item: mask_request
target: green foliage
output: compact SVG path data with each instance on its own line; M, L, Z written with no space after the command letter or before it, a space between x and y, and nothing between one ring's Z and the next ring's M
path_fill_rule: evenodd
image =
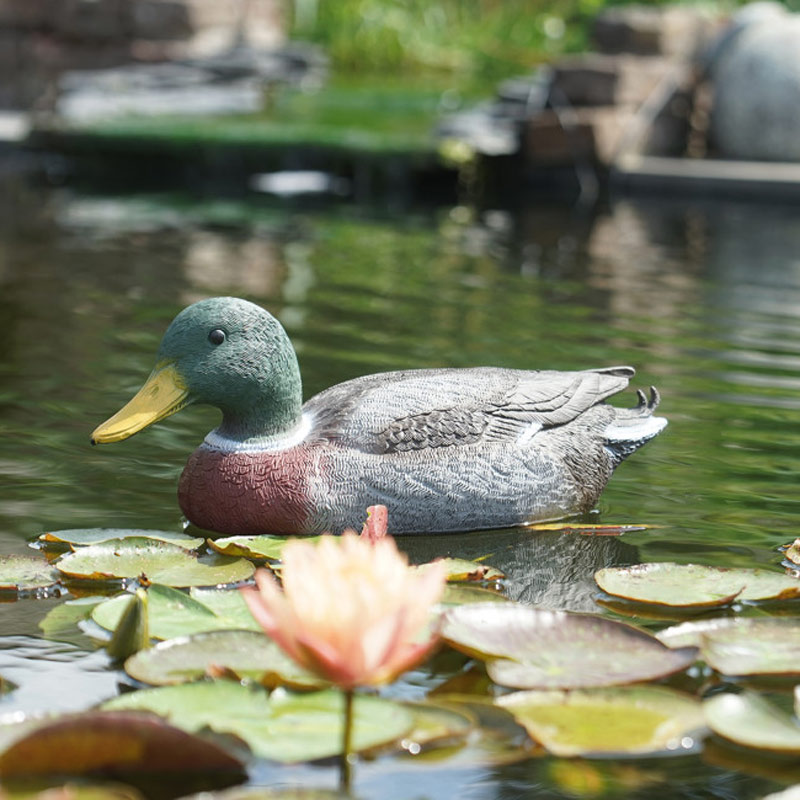
M313 40L324 45L337 68L347 70L383 71L432 69L471 73L486 78L497 78L525 70L548 54L560 51L566 43L577 45L581 38L551 19L561 20L575 15L585 5L595 8L595 0L541 0L534 4L521 0L445 0L436 4L421 0L342 0L318 3L313 13L308 2L295 2L294 36Z

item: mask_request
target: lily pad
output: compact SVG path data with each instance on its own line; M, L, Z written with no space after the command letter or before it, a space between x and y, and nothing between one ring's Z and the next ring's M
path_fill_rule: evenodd
M800 567L800 538L796 538L794 542L789 545L783 550L786 561L795 566Z
M105 776L150 773L164 774L210 772L242 773L242 764L218 745L180 730L151 715L134 712L95 712L58 717L33 726L23 724L19 729L20 735L0 755L0 774L4 779L48 775L78 775L101 773Z
M517 722L509 711L495 704L491 698L460 694L444 694L436 697L436 702L470 716L473 720L474 727L463 747L456 752L448 752L447 759L448 767L458 762L473 768L477 765L497 765L514 763L529 757L540 745L531 742L525 729Z
M48 588L54 585L59 579L59 574L46 559L38 557L25 555L6 555L0 557L0 592L22 592Z
M671 648L679 648L693 646L699 648L702 644L705 634L712 634L716 631L736 624L739 618L731 616L689 621L667 627L655 634L661 642Z
M89 596L65 601L51 608L38 625L44 637L50 639L71 641L77 638L82 638L84 634L79 631L77 627L78 623L89 617L95 607L106 600L106 598L95 596Z
M131 578L178 587L205 586L241 582L253 576L254 566L246 560L216 555L207 557L201 557L174 544L143 538L110 540L87 546L60 559L55 566L67 577L81 580L104 581Z
M555 531L563 533L576 533L584 535L593 535L616 536L624 533L635 532L649 529L655 526L640 524L624 524L620 525L608 524L570 524L562 522L558 523L537 523L524 526L530 530L543 531Z
M287 543L296 537L286 537L271 535L241 535L207 540L209 546L220 554L255 559L264 559L278 561L282 559L282 552ZM303 541L317 543L321 536L302 537Z
M424 702L406 705L414 714L414 724L411 730L404 735L401 746L412 754L417 754L426 747L439 746L462 741L476 728L476 719L463 710L443 703Z
M249 678L271 687L282 685L303 689L324 687L327 683L300 667L279 648L277 644L262 633L238 630L222 630L171 639L147 650L142 650L125 661L125 671L136 680L153 685L178 684L196 680L216 670L230 670L241 678Z
M217 615L209 607L183 592L168 586L153 584L147 589L148 603L148 623L151 637L158 639L166 639L208 631L236 627ZM94 608L91 615L92 620L105 629L111 631L116 629L131 596L127 591L102 603Z
M261 628L254 619L240 591L233 589L218 589L194 588L189 591L191 597L211 609L222 622L221 628L252 630L261 632Z
M663 563L650 563L618 568L604 568L595 573L595 579L599 587L608 594L639 603L649 603L672 607L705 609L727 605L737 599L742 601L787 600L800 597L800 580L784 574L762 569L728 568L689 564Z
M519 723L525 727L533 738L541 743L553 754L564 757L583 756L640 755L693 750L696 746L696 734L705 728L700 703L689 695L661 687L621 687L612 689L598 689L578 691L532 691L515 693L498 698L496 702L511 712Z
M122 695L104 703L103 708L112 710L129 709L149 710L167 718L171 723L191 732L207 727L220 733L231 733L245 741L257 756L286 763L324 758L339 754L341 749L343 710L343 695L333 690L298 695L277 689L270 696L260 687L247 687L231 681L213 681L143 690ZM414 727L414 714L403 705L374 696L356 695L354 703L353 751L365 750L400 739Z
M505 577L504 573L494 567L465 559L453 558L442 558L433 563L444 563L446 570L446 579L453 582L472 581L495 581ZM416 565L415 569L422 570L429 568L430 564Z
M706 663L718 672L733 676L756 675L800 675L800 620L788 618L767 618L763 619L737 619L734 625L722 626L703 635L701 654Z
M37 539L45 545L61 545L73 548L86 546L117 539L144 538L167 542L171 543L189 550L196 550L204 544L205 539L200 537L192 537L180 532L143 529L94 528L90 529L72 529L42 533Z
M459 650L487 661L487 673L496 683L517 688L557 689L609 686L662 678L686 668L696 659L696 648L670 650L649 633L625 624L594 615L544 610L514 603L466 605L449 610L444 616L441 634L449 644Z
M503 603L508 602L508 598L497 590L467 583L447 583L439 603L444 607L480 603Z
M796 719L754 693L745 692L740 694L725 693L716 695L703 702L703 710L709 727L718 735L741 746L787 755L800 756L800 727Z

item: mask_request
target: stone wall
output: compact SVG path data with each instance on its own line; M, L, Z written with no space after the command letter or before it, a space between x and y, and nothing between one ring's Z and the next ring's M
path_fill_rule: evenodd
M268 47L280 44L284 38L284 2L280 0L0 0L0 108L30 109L49 106L58 76L66 70L102 68L124 64L208 55L230 46L240 30L250 45Z

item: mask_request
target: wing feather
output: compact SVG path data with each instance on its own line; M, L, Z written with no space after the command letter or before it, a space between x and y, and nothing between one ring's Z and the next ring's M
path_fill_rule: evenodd
M369 375L336 385L310 399L304 408L314 420L314 435L371 453L388 453L471 444L485 439L495 441L516 438L531 427L546 428L566 424L594 405L625 388L634 372L629 366L577 372L528 371L493 368L419 370Z

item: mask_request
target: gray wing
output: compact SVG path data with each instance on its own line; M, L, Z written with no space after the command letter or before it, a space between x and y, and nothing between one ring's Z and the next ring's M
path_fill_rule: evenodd
M623 366L576 372L528 371L493 368L418 370L369 375L334 386L310 399L303 408L313 418L313 435L370 453L386 453L470 444L483 440L496 441L516 438L525 432L566 424L591 407L625 388L635 371L630 367Z

